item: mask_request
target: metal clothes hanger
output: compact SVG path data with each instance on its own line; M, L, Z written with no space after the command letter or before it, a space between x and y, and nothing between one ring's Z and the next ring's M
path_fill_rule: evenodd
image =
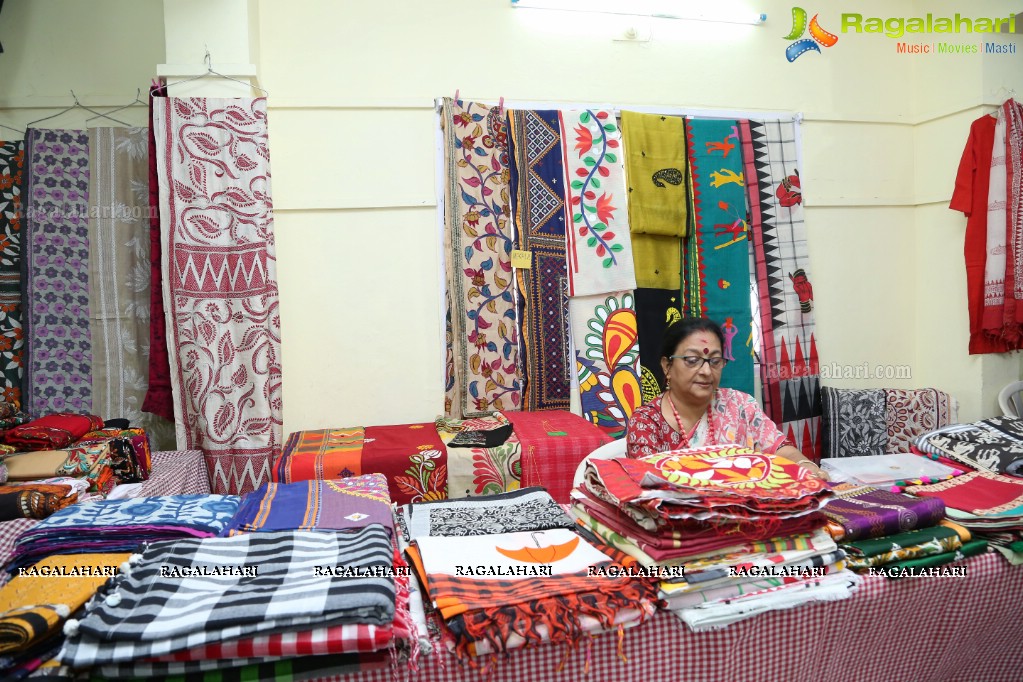
M212 68L210 52L207 48L204 59L207 66L207 72L203 74L167 84L170 85L179 85L190 82L213 76L235 82L258 90L268 97L269 95L268 91L258 85L219 73Z
M147 105L148 103L140 99L141 95L141 90L140 87L137 91L136 97L134 101L125 105L116 108L101 115L108 118L110 115L138 104ZM86 124L99 117L99 115L86 119Z
M94 114L98 117L104 118L124 126L129 126L130 124L114 118L90 108L80 103L72 89L71 94L74 101L73 105L55 114L27 123L26 128L32 127L38 123L55 118L74 109L79 108Z
M24 136L25 132L25 131L21 130L2 124L0 124L0 128L4 128L11 131L16 132Z

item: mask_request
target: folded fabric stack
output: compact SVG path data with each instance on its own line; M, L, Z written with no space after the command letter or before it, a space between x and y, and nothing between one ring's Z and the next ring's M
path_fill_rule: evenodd
M607 542L662 574L661 595L671 609L694 630L720 627L765 611L792 607L809 601L842 599L850 596L857 581L855 575L844 569L843 554L823 528L827 519L818 511L833 497L822 480L786 459L732 446L717 446L658 454L644 459L588 460L583 483L573 494L572 513Z
M78 498L78 493L71 484L33 483L31 484L16 484L0 486L0 521L7 521L21 518L34 519L44 519L76 502Z
M60 648L63 640L61 628L65 620L87 602L101 585L118 572L122 563L128 560L130 553L66 555L50 557L26 569L25 574L16 576L0 589L0 671L10 679L29 674L44 661L53 657Z
M103 419L93 415L81 415L66 413L59 413L45 416L12 428L3 435L6 443L22 451L50 450L64 448L79 440L87 433L103 427Z
M1000 416L968 424L960 424L928 432L915 439L914 447L921 452L946 458L957 466L1011 476L1023 477L1023 420L1005 416Z
M267 568L260 552L275 552L293 538L295 556L286 568L293 575L281 579L280 589L272 593L258 592L258 582L227 583L238 595L225 595L225 606L230 598L242 602L244 590L253 586L252 599L269 602L268 611L277 615L276 600L295 599L314 603L323 596L314 580L339 588L349 586L354 592L344 597L353 604L391 593L389 617L378 617L377 611L353 610L345 616L328 610L313 620L277 621L272 632L246 630L199 642L189 639L183 647L176 636L153 646L146 660L125 661L107 654L93 654L93 661L104 664L100 672L110 677L141 676L157 670L162 675L263 665L299 657L320 657L322 664L332 657L344 663L343 670L354 671L391 661L394 653L403 659L415 654L409 599L407 565L398 557L392 540L394 524L386 477L378 473L339 480L302 481L289 484L270 483L245 496L233 518L226 525L220 537L241 538L279 537L280 543L259 549L206 542L200 555L207 567L244 567L246 563L222 563L218 557L236 551L251 558L261 580L278 581L274 567ZM317 543L316 537L338 543L339 550ZM190 579L191 568L168 580ZM381 582L355 580L371 576ZM196 616L205 621L209 617L204 611ZM78 663L85 661L84 654L76 654ZM387 544L386 556L377 549Z
M141 543L181 538L214 536L222 532L238 508L242 498L226 495L178 495L160 497L101 500L88 504L73 505L56 512L19 536L7 568L9 572L54 554L69 554L132 551Z
M129 428L125 429L107 428L89 432L83 435L77 445L81 445L102 442L108 443L110 464L119 483L135 483L147 480L152 467L152 448L149 436L143 428Z
M76 668L103 666L97 673L110 677L135 676L154 665L146 659L184 653L178 661L156 661L158 668L172 674L227 668L297 656L325 647L324 640L358 648L370 646L385 634L374 630L394 624L396 589L391 573L395 551L385 529L376 523L350 532L295 531L259 532L232 536L156 542L131 559L129 570L108 583L88 606L82 619L65 624L66 643L57 658L64 664ZM192 660L211 653L229 658ZM383 662L388 654L377 651L376 658Z
M978 541L985 541L1008 558L1013 563L1023 563L1023 478L994 473L986 470L977 470L954 479L936 484L908 487L906 493L925 498L938 498L944 503L948 519L968 529Z
M363 427L300 431L291 433L283 447L281 455L274 463L271 474L273 481L287 483L305 480L339 479L362 474L361 462L365 431Z
M464 419L438 418L435 422L439 436L447 449L448 497L497 494L519 489L521 485L522 468L521 463L521 445L509 420L499 411L487 417Z
M637 562L592 537L583 537L572 520L542 488L529 488L500 495L409 505L399 509L399 520L412 564L426 590L426 599L438 617L444 643L460 657L479 656L547 642L575 643L588 634L635 625L649 618L655 610L656 590L651 581L629 578L626 570Z
M970 531L961 525L945 520L945 504L938 498L919 498L875 488L850 485L839 485L832 488L839 498L832 501L823 512L830 518L828 529L846 553L848 568L860 571L879 568L886 577L900 577L907 574L906 568L918 566L938 566L986 551L986 542L973 540Z

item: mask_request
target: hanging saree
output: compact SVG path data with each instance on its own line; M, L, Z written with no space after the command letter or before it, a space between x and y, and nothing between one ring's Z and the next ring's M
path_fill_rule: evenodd
M149 216L147 128L94 128L89 130L90 168L89 207L89 311L93 361L92 370L93 411L97 414L128 419L131 424L146 428L161 450L173 444L173 428L170 422L141 410L147 390L149 370L150 256Z
M22 299L21 278L23 206L22 187L25 156L25 143L20 141L0 142L0 317L0 399L21 406L24 339L22 327Z
M687 208L686 183L687 163L685 123L681 117L622 111L621 119L629 197L629 228L633 233L679 237L685 237L687 232Z
M452 331L452 361L446 383L445 413L455 418L485 415L494 410L517 410L521 402L521 384L518 374L518 320L514 302L513 277L510 256L513 242L509 214L507 123L498 108L445 99L443 108L446 187L445 232L446 293Z
M86 131L30 129L26 133L27 168L28 172L24 251L22 267L27 343L26 349L24 409L31 415L40 415L65 411L88 412L92 409L91 350L89 315L88 231L89 139Z
M155 110L154 123L158 160L164 289L178 448L204 450L215 492L249 492L270 479L270 463L280 450L282 417L280 327L265 99L163 98Z
M520 362L524 382L522 408L531 411L569 408L573 359L570 352L568 312L564 181L561 140L562 132L557 111L514 110L509 113L510 134L509 145L511 194L514 205L516 249L530 253L530 267L515 269L521 299L521 343Z
M570 301L570 309L573 344L576 354L582 415L614 438L625 436L629 418L642 403L638 364L637 322L632 292L622 292L608 295L573 297Z
M612 112L604 110L558 110L561 125L566 197L565 204L569 297L585 296L631 290L636 287L630 232L628 227L627 194L621 146L621 135ZM574 143L568 137L574 134Z
M728 362L721 375L720 386L754 394L752 316L749 291L750 276L748 238L749 227L745 191L745 171L737 121L693 119L687 123L687 139L694 210L693 234L686 244L686 302L688 315L710 317L720 324L724 333L723 356Z
M812 459L820 458L821 414L818 357L815 343L812 280L808 268L808 255L797 154L798 125L793 121L752 121L739 121L749 210L749 231L759 306L759 318L762 341L760 368L765 412L803 453Z

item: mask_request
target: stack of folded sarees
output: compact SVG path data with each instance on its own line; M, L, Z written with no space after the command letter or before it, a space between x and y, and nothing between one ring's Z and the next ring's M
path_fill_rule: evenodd
M714 446L659 454L641 459L589 460L582 485L573 492L572 512L605 541L661 573L660 594L671 610L695 630L720 627L765 611L792 607L809 601L847 598L856 586L856 576L844 569L844 554L823 529L827 520L819 511L833 497L821 479L786 459L733 446Z
M425 589L424 599L439 620L446 645L460 656L479 656L548 642L574 644L589 634L624 628L645 621L655 611L656 589L650 581L633 579L627 570L637 562L582 531L542 488L529 488L499 495L408 505L398 511L410 559Z
M59 658L67 665L92 668L95 674L111 678L160 676L231 670L243 679L290 673L345 674L407 660L414 652L415 637L409 609L408 568L396 551L393 520L386 476L375 474L336 480L301 481L289 484L270 483L245 496L233 517L224 524L219 537L150 544L132 563L129 573L105 588L102 596L75 625ZM157 621L130 619L140 609L154 616Z

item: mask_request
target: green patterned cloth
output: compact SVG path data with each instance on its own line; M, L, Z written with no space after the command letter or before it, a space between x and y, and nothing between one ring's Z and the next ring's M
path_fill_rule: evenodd
M847 562L849 567L855 569L863 569L885 565L892 563L955 551L961 548L963 544L957 532L950 528L942 526L927 528L874 539L865 539L842 545L847 553Z

